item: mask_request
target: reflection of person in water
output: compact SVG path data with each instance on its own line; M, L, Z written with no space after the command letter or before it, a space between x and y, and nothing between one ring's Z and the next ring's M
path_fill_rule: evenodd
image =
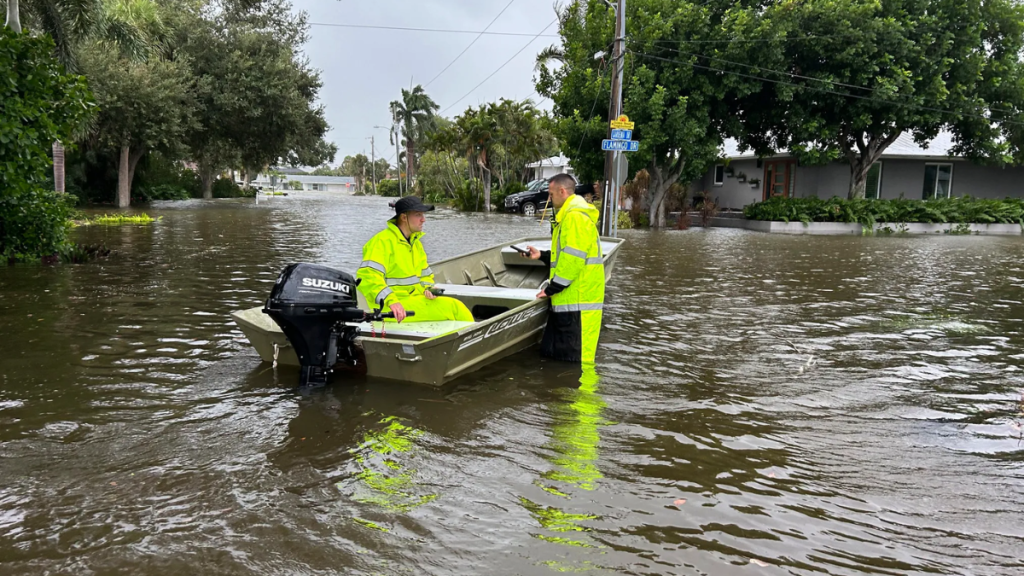
M537 485L550 494L570 499L569 486L588 491L594 490L602 475L596 464L598 456L599 427L605 423L601 415L606 404L598 392L599 378L592 363L584 363L579 388L567 391L567 403L556 407L557 423L553 426L551 440L547 446L557 453L552 462L555 468L543 474L542 478L548 482L537 481ZM597 519L596 515L584 514L571 514L554 507L546 507L521 497L521 503L545 529L558 533L589 532L588 528L579 524L583 521ZM537 538L551 542L580 547L590 547L594 545L568 537L534 534Z

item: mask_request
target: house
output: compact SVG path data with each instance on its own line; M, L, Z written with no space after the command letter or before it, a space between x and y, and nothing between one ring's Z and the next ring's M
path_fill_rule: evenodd
M342 192L351 194L356 192L356 182L354 177L322 176L303 174L305 175L285 175L273 177L260 173L252 184L258 188L270 188L276 186L280 190L293 189L291 182L300 182L302 190L311 191Z
M566 173L571 175L575 173L569 165L569 160L565 156L561 155L548 158L535 162L526 165L527 168L534 170L533 180L548 179L558 174Z
M977 198L1024 197L1024 167L982 166L962 157L951 155L953 142L951 134L942 132L926 146L918 145L909 133L904 133L883 154L869 172L865 197L891 199L899 198L916 199L970 195ZM834 196L847 197L851 177L849 163L842 161L820 166L801 166L791 154L785 153L759 159L752 151L738 152L736 141L726 140L722 162L715 165L690 188L709 191L722 209L740 209L746 205L764 200L771 196L830 198Z

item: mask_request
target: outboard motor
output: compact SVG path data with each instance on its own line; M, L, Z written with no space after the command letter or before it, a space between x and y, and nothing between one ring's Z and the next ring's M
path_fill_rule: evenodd
M356 365L357 355L354 343L359 327L344 324L382 318L380 314L368 315L358 307L356 294L357 280L347 273L326 267L307 263L291 264L284 269L275 284L263 310L278 324L295 350L301 365L300 385L323 385L337 362Z

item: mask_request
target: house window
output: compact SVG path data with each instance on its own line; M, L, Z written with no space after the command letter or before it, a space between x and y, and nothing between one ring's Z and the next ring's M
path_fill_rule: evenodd
M872 199L876 199L880 198L882 167L882 162L875 162L869 169L866 177L865 198Z
M725 174L725 165L719 164L715 166L714 177L714 186L723 186L724 182Z
M948 198L951 194L951 189L952 171L953 167L951 163L927 163L925 166L925 173L923 195L923 199Z

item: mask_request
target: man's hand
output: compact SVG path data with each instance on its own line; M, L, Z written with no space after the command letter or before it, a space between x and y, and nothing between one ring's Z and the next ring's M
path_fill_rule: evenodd
M424 297L428 300L432 300L436 298L436 295L433 294L430 290L431 289L426 289L424 293Z
M397 322L401 323L405 319L407 314L406 311L401 303L395 303L389 306L389 307L395 318Z
M543 291L545 290L542 290L534 297L540 299L548 298L548 295Z
M529 253L528 258L532 260L536 260L540 259L541 255L540 250L535 247L531 246L527 246Z

